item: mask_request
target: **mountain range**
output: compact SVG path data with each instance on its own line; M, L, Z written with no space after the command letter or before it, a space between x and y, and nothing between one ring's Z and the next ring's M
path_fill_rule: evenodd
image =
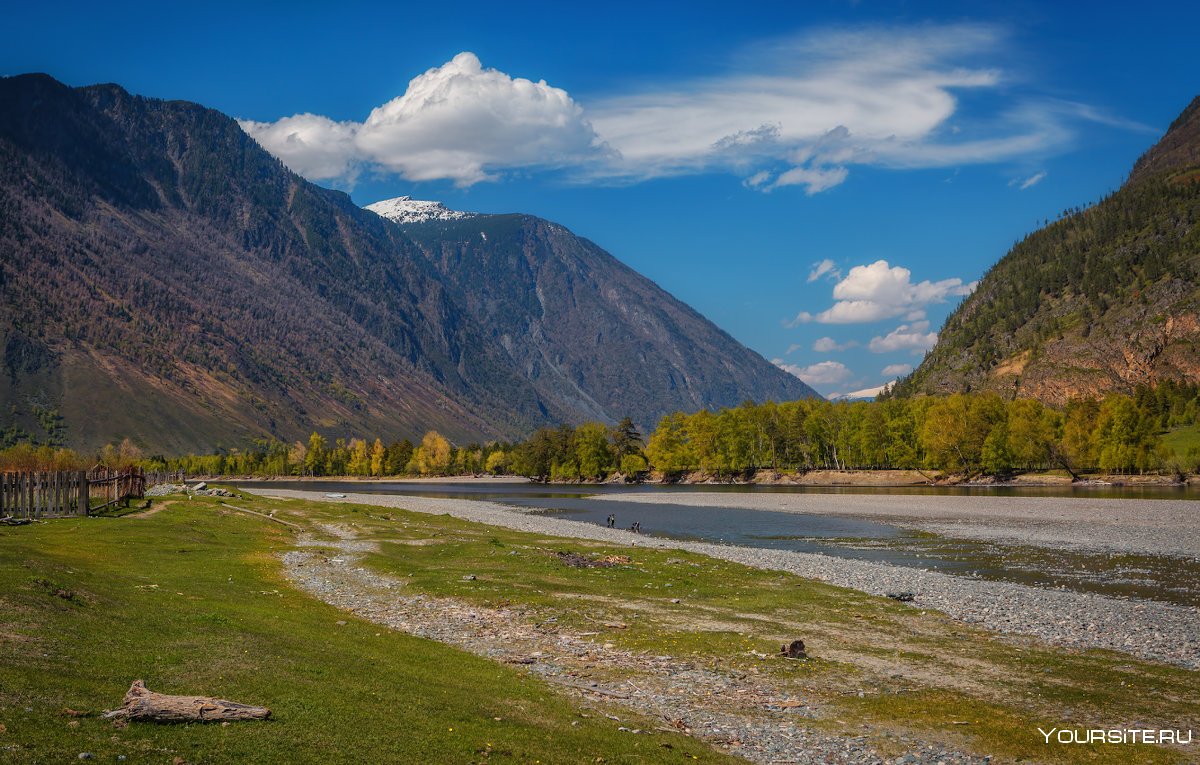
M892 389L895 396L991 390L1008 397L1028 397L1059 404L1076 397L1094 397L1169 380L1200 384L1200 100L1198 96L1171 125L1162 139L1139 159L1122 187L1092 206L1073 210L1022 240L982 277L976 290L948 317L936 343L921 365Z
M540 425L631 417L645 428L668 412L817 395L807 386L742 345L702 316L595 245L559 225L528 215L479 215L450 211L436 203L399 199L361 209L344 193L315 186L286 169L227 116L196 104L138 97L113 84L72 89L43 74L0 78L0 401L5 440L27 437L89 449L126 436L152 451L208 451L268 435L291 441L315 429L327 434L413 437L433 427L460 441L522 437Z

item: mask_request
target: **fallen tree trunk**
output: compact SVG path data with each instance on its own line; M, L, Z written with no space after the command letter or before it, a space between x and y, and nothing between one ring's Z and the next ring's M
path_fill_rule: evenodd
M104 713L103 717L107 719L121 718L131 720L143 720L165 722L194 722L256 720L267 719L270 715L270 709L209 697L185 696L160 694L148 690L142 680L135 680L126 694L121 708Z

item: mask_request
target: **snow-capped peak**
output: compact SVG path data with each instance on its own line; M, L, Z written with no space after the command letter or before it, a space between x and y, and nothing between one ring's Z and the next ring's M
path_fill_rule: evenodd
M408 196L402 196L369 204L363 208L401 224L423 222L433 220L454 220L472 217L476 214L453 210L436 201L415 200Z

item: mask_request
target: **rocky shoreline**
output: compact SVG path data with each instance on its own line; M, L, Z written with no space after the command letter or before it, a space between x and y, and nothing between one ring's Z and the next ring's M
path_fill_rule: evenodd
M457 483L534 483L581 487L606 485L689 486L704 485L723 486L742 485L812 487L864 487L887 488L922 487L945 488L988 488L1055 487L1067 489L1111 488L1200 488L1200 475L1180 477L1176 475L1089 475L1077 480L1055 473L1025 473L1003 478L988 476L965 477L936 475L916 470L816 470L789 472L758 470L736 475L717 475L700 471L668 476L657 472L633 479L618 472L603 480L559 480L539 482L524 476L479 474L418 477L302 476L196 476L208 480L235 480L243 482L341 482L434 484Z
M520 607L487 607L451 598L409 593L406 581L378 573L362 565L362 554L377 550L376 542L358 539L352 527L325 524L320 527L330 539L301 535L295 549L282 554L285 573L299 588L332 605L380 625L451 645L495 661L520 667L567 693L581 694L587 713L606 716L631 736L646 732L625 715L626 709L648 717L660 730L688 734L759 765L881 765L885 762L912 765L987 765L992 758L968 754L946 744L905 736L897 742L909 752L893 759L883 758L863 732L839 735L821 731L813 720L824 716L820 707L761 675L699 664L684 657L623 650L587 634L574 634L549 621L536 622L536 614ZM320 554L321 550L337 550L336 557Z
M392 495L349 494L343 499L329 499L320 493L262 487L242 489L262 495L391 507L432 514L447 514L461 519L528 532L603 541L622 545L687 550L762 569L778 570L877 595L913 592L912 607L937 609L954 618L1004 634L1037 638L1056 645L1079 649L1100 648L1200 670L1200 608L951 576L937 572L815 554L655 538L581 522L548 517L491 502Z
M838 487L913 487L920 486L953 488L1054 487L1085 489L1091 487L1177 487L1200 486L1200 475L1189 476L1148 474L1144 475L1095 474L1076 479L1068 475L1051 472L1032 472L1003 477L985 476L944 475L917 470L868 470L864 469L787 471L763 469L731 475L717 475L700 470L671 476L654 471L647 476L631 480L617 473L603 481L550 481L556 484L580 484L627 483L653 485L741 485Z
M1200 538L1193 531L1200 519L1200 500L1127 499L1080 496L1011 496L899 495L848 493L760 493L690 492L686 496L687 505L821 515L851 516L958 538L1076 550L1083 552L1112 552L1171 556L1200 559ZM595 495L592 500L648 504L679 503L680 496L658 491Z

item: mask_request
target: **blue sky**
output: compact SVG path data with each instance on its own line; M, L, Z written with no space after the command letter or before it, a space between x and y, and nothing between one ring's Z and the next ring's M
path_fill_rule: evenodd
M9 3L0 74L44 71L72 85L115 82L144 95L197 101L232 115L290 166L322 184L348 190L360 205L403 193L481 212L527 212L555 220L596 242L708 316L742 342L804 377L824 394L872 388L919 362L948 312L1013 242L1065 208L1092 202L1120 184L1132 163L1200 90L1195 51L1198 4L834 2L802 3L568 4L468 3L45 4Z

